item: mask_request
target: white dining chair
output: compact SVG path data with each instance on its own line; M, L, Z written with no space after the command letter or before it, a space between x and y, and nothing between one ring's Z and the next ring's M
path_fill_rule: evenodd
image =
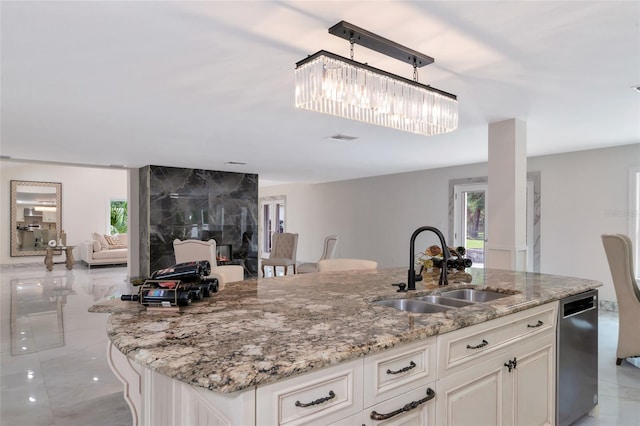
M322 255L318 261L318 262L325 259L332 259L335 253L338 242L338 235L328 235L324 240L324 246ZM314 263L303 263L297 266L297 274L307 273L318 272L318 263L316 262Z
M217 278L220 291L223 290L226 283L244 280L244 268L240 265L218 265L216 257L216 242L212 239L205 241L190 239L185 240L175 239L173 242L174 254L177 263L205 260L209 261L211 266L211 272L207 278Z
M293 266L293 273L296 274L296 258L298 235L297 233L274 233L272 236L272 246L269 258L263 258L261 261L261 266L262 276L265 277L265 266L272 267L273 269L273 276L276 277L276 268L279 266L284 268L284 275L286 275L289 266Z

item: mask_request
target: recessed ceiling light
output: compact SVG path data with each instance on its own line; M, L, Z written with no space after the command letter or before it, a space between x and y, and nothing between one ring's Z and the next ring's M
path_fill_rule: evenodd
M340 133L330 136L330 139L336 140L340 140L349 141L357 139L359 137L354 136L339 134Z
M636 85L638 86L632 86L632 89L633 87L636 91L640 92L640 85Z
M244 162L232 161L229 161L225 162L225 164L230 165L244 165L248 164Z

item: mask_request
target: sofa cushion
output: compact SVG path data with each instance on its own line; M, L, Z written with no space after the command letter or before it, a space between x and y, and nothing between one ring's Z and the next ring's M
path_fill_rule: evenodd
M126 261L127 255L127 249L122 248L120 249L104 250L97 252L93 252L93 258L97 260L110 259L125 259Z
M93 252L98 252L102 250L100 242L96 240L93 240L92 242Z
M102 251L103 250L107 250L109 247L109 245L103 234L97 233L92 233L92 238L100 243Z
M119 236L117 235L106 235L105 233L104 237L106 240L109 246L107 247L111 250L116 249L126 248L126 245L122 243Z

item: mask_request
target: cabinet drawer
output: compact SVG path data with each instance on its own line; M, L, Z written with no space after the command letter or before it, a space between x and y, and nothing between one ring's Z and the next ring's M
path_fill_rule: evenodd
M436 397L435 384L432 383L405 393L364 410L362 420L362 424L369 426L377 425L396 426L421 426L434 425L436 417L436 408L435 403Z
M362 373L363 369L362 358L333 367L257 388L257 402L258 424L295 425L302 424L323 424L346 417L362 410Z
M512 342L530 335L551 332L555 330L557 311L557 302L551 303L462 329L438 336L439 363L438 368L439 377L451 374L460 366L470 367L466 364L499 349Z
M435 380L436 360L436 336L414 343L400 346L400 347L377 354L365 356L364 364L364 406L367 407Z

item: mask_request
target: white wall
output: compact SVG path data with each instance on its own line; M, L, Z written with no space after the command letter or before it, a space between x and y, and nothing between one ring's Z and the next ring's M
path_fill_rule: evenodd
M340 236L336 257L374 258L382 267L409 266L409 239L412 231L423 224L438 227L451 240L448 230L448 196L449 180L487 176L487 163L478 164L314 185L280 185L260 188L260 197L286 195L287 232L299 232L298 257L299 261L314 261L321 256L323 237L334 233ZM528 159L528 172L541 172L541 272L600 280L606 285L599 293L603 300L616 300L600 238L602 233L627 233L627 217L610 217L605 212L612 209L627 210L628 168L640 165L640 144L532 158ZM436 237L424 235L416 244L417 250L437 241Z
M67 235L67 244L78 245L82 241L89 239L92 232L108 233L110 199L127 199L127 171L123 170L51 165L35 163L23 163L1 160L0 165L1 204L0 221L0 264L8 264L42 262L42 258L30 256L24 257L10 257L10 180L62 182L62 227ZM79 251L75 248L74 257L79 260Z
M628 172L630 168L640 166L640 143L615 148L584 151L529 159L529 170L541 170L542 203L541 222L541 272L553 274L574 276L602 281L606 286L600 289L600 299L615 301L615 294L600 236L606 233L617 233L630 234L628 217L624 215L610 215L611 211L631 211L628 205Z

